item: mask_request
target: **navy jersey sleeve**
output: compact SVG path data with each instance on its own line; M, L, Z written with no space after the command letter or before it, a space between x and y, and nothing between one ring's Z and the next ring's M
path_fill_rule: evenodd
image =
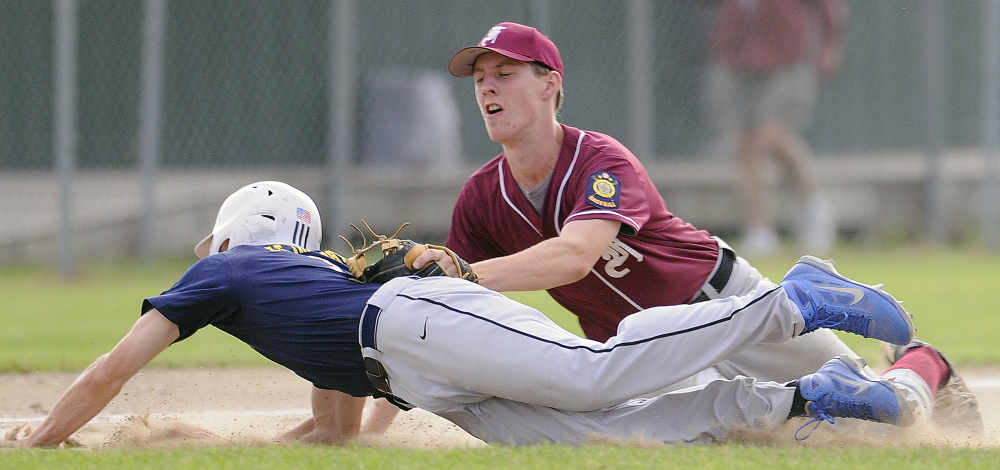
M180 335L177 341L185 339L203 327L224 319L235 312L238 306L232 280L234 274L226 256L211 256L194 263L172 288L158 296L145 299L142 309L143 314L154 308L179 327Z

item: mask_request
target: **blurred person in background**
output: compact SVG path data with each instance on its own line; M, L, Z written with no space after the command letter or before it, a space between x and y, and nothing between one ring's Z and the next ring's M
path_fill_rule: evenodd
M717 10L711 33L712 62L708 68L707 105L723 137L735 151L738 174L738 193L744 205L744 235L738 246L746 257L770 256L780 248L780 238L769 200L769 164L772 159L779 164L800 197L798 203L788 205L796 210L795 229L801 249L809 254L824 255L836 243L836 219L830 203L819 194L812 150L800 134L812 118L820 84L831 80L841 68L847 10L842 0L716 0Z

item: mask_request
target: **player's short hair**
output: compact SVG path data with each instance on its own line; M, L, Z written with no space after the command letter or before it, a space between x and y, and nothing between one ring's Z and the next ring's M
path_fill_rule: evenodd
M534 71L537 76L542 77L555 70L540 62L530 62L531 65ZM560 110L563 102L564 94L564 89L562 85L560 85L560 90L557 92L555 104L555 109L556 111Z

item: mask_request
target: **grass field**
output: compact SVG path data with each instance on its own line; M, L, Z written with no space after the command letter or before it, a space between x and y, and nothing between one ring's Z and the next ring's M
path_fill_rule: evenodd
M484 469L550 470L555 469L589 470L596 469L712 469L731 470L767 468L771 470L894 468L910 470L931 469L995 469L1000 453L994 449L970 449L966 450L917 448L894 449L875 447L866 447L849 449L745 446L739 445L645 447L597 445L572 448L561 446L537 446L517 448L486 448L437 450L377 449L349 446L340 448L297 446L286 446L132 451L64 452L37 450L0 452L0 468L24 470L42 469L125 468L172 469L317 469L321 468L438 470L445 469L479 470Z
M429 451L356 447L328 448L303 446L73 452L0 450L0 468L98 468L121 467L180 468L444 468L649 468L653 467L700 468L847 468L889 464L903 468L993 468L1000 457L996 449L877 448L849 449L722 445L702 447L587 446L583 448L544 446L514 449L500 448L454 449ZM78 371L112 347L137 318L142 299L167 289L192 260L166 260L151 265L103 264L87 268L74 280L62 280L53 270L42 268L0 268L0 372ZM890 251L845 250L834 254L841 273L864 282L881 282L914 313L918 336L940 346L958 365L1000 365L1000 349L993 346L1000 327L1000 309L991 299L1000 286L1000 255L981 251L903 248ZM150 367L258 366L268 363L247 347L214 329L207 329L158 357ZM540 309L571 330L580 332L573 317L542 293L519 293L510 295ZM777 257L753 263L767 276L778 281L796 258ZM847 335L843 338L862 355L876 358L877 342Z

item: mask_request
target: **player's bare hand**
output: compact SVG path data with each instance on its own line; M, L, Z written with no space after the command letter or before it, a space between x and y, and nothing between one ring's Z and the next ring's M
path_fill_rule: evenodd
M330 427L316 426L314 418L310 418L305 422L293 429L275 438L274 441L280 443L287 443L296 442L312 444L319 444L338 445L344 443L358 434L356 430L347 432L335 427Z
M452 277L458 277L460 272L453 258L444 250L433 248L428 248L413 261L413 268L419 269L431 263L436 263Z
M32 427L27 423L23 423L5 433L2 440L0 440L0 447L29 447L29 441L25 438L32 433Z
M393 420L400 410L397 406L393 405L383 398L373 400L369 405L366 405L362 415L361 434L383 434L389 427Z
M310 432L314 429L314 422L312 417L310 417L294 428L278 436L274 439L276 442L283 443L292 442L299 439Z

